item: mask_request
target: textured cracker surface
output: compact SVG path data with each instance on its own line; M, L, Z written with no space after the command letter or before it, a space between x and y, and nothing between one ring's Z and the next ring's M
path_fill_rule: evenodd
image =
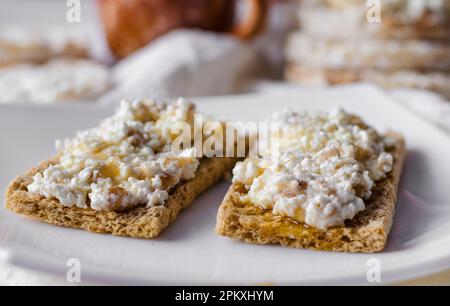
M221 235L251 243L262 244L279 244L290 247L343 252L362 252L369 253L381 251L384 249L393 220L399 180L405 153L405 144L400 135L391 132L389 136L395 136L398 141L390 152L394 157L394 166L387 178L377 183L376 187L372 196L366 203L366 209L358 214L353 220L346 222L346 226L332 228L324 231L295 222L290 219L272 215L272 210L264 210L254 205L240 202L241 192L245 191L242 185L234 184L230 187L220 208L217 218L216 233Z
M151 208L137 207L125 212L97 211L89 208L67 207L60 204L58 200L28 193L27 187L32 181L32 177L38 172L42 171L52 164L57 162L56 158L45 162L33 169L28 174L16 178L7 189L6 198L6 207L16 213L41 220L52 224L83 229L98 233L108 233L119 236L127 236L139 238L153 238L157 236L176 219L181 210L191 205L198 195L212 186L231 170L237 159L229 158L202 159L194 179L179 183L170 193L169 197L164 206L156 206Z

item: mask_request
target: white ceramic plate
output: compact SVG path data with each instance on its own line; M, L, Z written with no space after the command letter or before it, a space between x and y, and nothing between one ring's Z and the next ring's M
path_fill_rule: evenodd
M330 109L340 106L361 115L371 124L380 129L392 128L404 134L407 141L408 152L400 189L396 216L387 249L380 254L345 254L246 244L214 235L216 211L230 183L221 183L208 191L198 199L192 207L182 212L177 221L155 240L142 240L94 234L79 230L58 227L16 216L0 208L0 245L5 250L10 263L23 267L64 276L67 270L66 263L70 257L81 260L82 281L121 284L368 284L366 276L373 257L380 266L382 283L404 280L444 270L450 268L450 173L448 166L450 151L450 139L442 132L399 106L381 91L368 86L352 86L329 90L309 90L301 89L269 94L199 99L198 105L200 110L224 119L243 120L261 120L271 112L287 107L297 110L308 109ZM68 105L55 107L0 107L0 190L4 190L11 179L54 153L53 148L54 139L73 135L76 130L96 125L99 120L112 112L111 108L92 105Z

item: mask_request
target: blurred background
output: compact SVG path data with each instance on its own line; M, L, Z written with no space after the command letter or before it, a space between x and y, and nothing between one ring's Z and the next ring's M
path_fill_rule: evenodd
M122 98L224 95L269 90L275 88L293 88L297 86L322 87L361 82L369 82L386 89L402 104L450 131L450 42L450 0L400 0L378 1L352 0L53 0L0 0L0 104L94 103L115 103Z

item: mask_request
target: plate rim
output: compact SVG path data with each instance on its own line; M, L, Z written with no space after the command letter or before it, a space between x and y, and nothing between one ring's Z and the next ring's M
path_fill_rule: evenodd
M0 250L6 252L6 262L14 266L58 276L64 275L61 270L54 274L51 267L57 261L57 257L47 253L22 245L0 241ZM446 254L422 264L418 262L409 266L397 269L393 268L386 272L383 272L382 278L387 279L386 283L395 283L431 275L435 273L447 271L450 264L450 251ZM87 275L88 282L111 284L116 284L126 282L144 284L173 284L173 280L168 280L144 279L141 277L136 277L124 276L123 271L114 273L101 269L96 272L96 268L87 265L83 273L85 280ZM369 89L384 97L386 100L390 100L399 111L407 113L423 123L434 132L438 133L442 136L449 138L445 131L434 125L409 109L405 108L394 102L396 99L383 90L371 85L363 84L351 85L338 86L330 90L339 90L343 88L353 87L359 90L365 89ZM284 92L277 91L273 92L257 93L193 98L191 99L200 103L208 103L204 100L214 100L249 97L266 96L282 96ZM344 277L338 276L332 279L325 280L325 283L342 282L350 284L361 284L361 274L348 275ZM68 107L97 108L102 109L107 108L112 108L112 105L102 104L72 104ZM34 106L26 105L14 106L6 105L6 107L21 108L41 108L41 106ZM294 285L303 283L301 279L296 282L291 281L285 282L277 282L282 285ZM47 257L47 260L40 263L33 259L37 255L40 257ZM291 92L300 91L304 91L304 88L293 88L284 90ZM201 281L197 283L195 280L188 283L191 284L205 284ZM33 256L28 255L27 249L33 250ZM57 105L58 108L66 108L65 106ZM312 283L322 283L322 281L316 281ZM224 284L233 284L226 281ZM0 105L0 109L4 107L4 105Z

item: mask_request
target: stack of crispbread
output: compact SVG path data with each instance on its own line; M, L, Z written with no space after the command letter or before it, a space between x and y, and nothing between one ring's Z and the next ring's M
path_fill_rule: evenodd
M78 32L70 28L62 28L50 26L38 30L26 27L7 26L0 28L0 104L34 103L39 104L44 104L92 99L100 96L112 87L112 80L108 67L89 58L89 48L87 39Z
M373 82L388 88L407 87L431 90L450 98L450 0L419 0L415 1L401 0L379 1L381 10L377 12L376 0L372 7L364 0L304 0L299 2L297 18L299 22L299 29L290 34L286 49L287 65L284 73L289 81L306 85L327 85L361 81L366 82Z

